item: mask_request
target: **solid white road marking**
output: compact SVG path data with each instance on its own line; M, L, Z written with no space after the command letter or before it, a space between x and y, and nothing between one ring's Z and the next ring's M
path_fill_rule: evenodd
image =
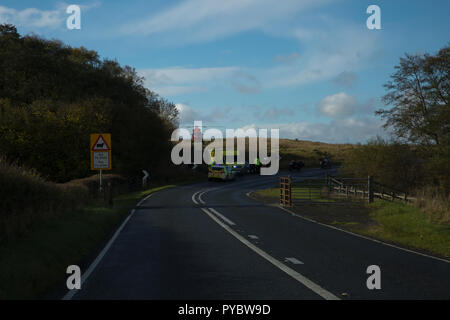
M192 195L192 201L196 204L198 205L199 204L196 200L195 198L197 194L201 192L203 190L200 190L196 192Z
M133 208L130 214L121 225L114 234L113 236L106 245L100 253L81 277L81 287L91 274L110 248L115 240L118 236L126 224L135 212L135 208L134 210ZM71 300L72 298L78 291L77 289L73 289L69 291L68 291L66 295L61 299L63 300Z
M255 235L248 235L248 237L255 240L259 239L259 237Z
M203 192L199 194L198 198L201 203L204 204L205 204L205 202L202 198L202 195L208 191L208 190L204 191Z
M288 257L290 258L285 258L285 261L288 261L294 264L305 264L301 261L300 261L297 259L293 257Z
M415 251L404 248L378 240L368 237L361 235L345 230L316 221L312 219L307 218L297 214L286 208L285 208L278 205L275 207L277 207L289 213L293 216L322 226L343 232L354 236L375 242L384 245L398 249L404 251L412 253L444 262L449 263L450 263L450 261L445 259L432 256Z
M294 270L290 268L267 253L254 245L246 239L240 235L231 228L218 219L215 215L205 208L200 208L204 212L212 219L227 231L244 244L259 255L302 284L313 291L317 294L325 299L330 300L340 300L339 298L330 292L316 284L304 276Z
M236 224L218 212L213 208L208 208L209 210L218 216L227 223L232 226Z
M86 271L81 278L81 287L88 278L95 269L112 245L122 230L133 215L136 210L132 208L131 212L116 231L112 237L108 242L100 253L96 258L90 265ZM69 291L68 291L62 300L71 300L78 290L74 289ZM138 205L144 200L146 200L151 197L154 193L151 193L146 197L138 203Z
M140 201L138 202L137 206L139 206L145 201L153 195L153 193L150 194L144 198Z

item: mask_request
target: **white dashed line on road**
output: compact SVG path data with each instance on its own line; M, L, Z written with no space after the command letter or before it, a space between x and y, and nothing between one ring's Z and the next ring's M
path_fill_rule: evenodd
M288 261L294 264L304 264L303 262L293 257L292 257L285 258L285 261Z
M255 240L259 239L259 237L255 235L248 235L249 238Z

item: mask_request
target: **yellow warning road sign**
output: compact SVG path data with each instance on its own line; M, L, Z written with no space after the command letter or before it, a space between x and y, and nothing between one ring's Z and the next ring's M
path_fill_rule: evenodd
M91 170L111 170L111 134L107 133L100 134L91 134L90 137L91 162Z

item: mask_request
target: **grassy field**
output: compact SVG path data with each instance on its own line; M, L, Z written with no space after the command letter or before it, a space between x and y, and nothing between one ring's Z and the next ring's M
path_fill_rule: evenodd
M318 142L304 141L300 140L280 139L280 154L282 158L280 165L281 168L288 168L290 160L301 160L309 167L319 167L319 159L325 155L329 155L333 164L341 164L345 158L346 153L353 149L358 147L357 145L347 144L331 144Z
M41 223L25 236L19 238L0 247L0 299L33 299L41 297L53 289L59 284L64 283L67 265L78 264L89 256L115 229L119 224L129 213L131 208L143 197L153 192L163 189L172 187L175 185L164 185L166 186L152 188L144 191L129 193L116 197L112 208L105 207L102 203L77 210L63 216L52 217Z
M406 204L399 202L394 202L378 200L372 204L358 203L350 203L346 205L336 205L332 203L321 205L314 205L306 203L295 205L291 210L302 216L327 224L407 248L450 259L450 223L441 219L434 219L428 214L416 206ZM277 202L279 198L279 188L272 188L253 193L253 197L270 202Z
M327 154L330 158L333 164L341 164L344 160L347 153L355 148L359 147L358 145L346 144L333 144L300 140L284 139L279 139L279 153L282 158L280 162L280 168L285 169L289 167L290 160L302 160L307 167L319 167L319 159ZM238 144L237 139L231 142L231 139L224 139L223 149L228 144L234 143L235 148ZM248 159L249 142L247 138L245 141L245 150L247 150L246 158L252 163L254 159ZM267 146L268 150L271 150L271 139L267 139ZM205 141L205 145L210 143Z

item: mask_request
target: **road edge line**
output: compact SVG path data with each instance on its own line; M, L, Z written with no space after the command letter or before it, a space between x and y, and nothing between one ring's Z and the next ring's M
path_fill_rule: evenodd
M264 251L254 245L246 239L240 235L230 227L226 225L221 221L212 213L206 208L200 208L205 213L218 224L223 228L253 251L293 278L318 295L327 300L341 300L333 294L310 280L301 274L287 266Z
M339 231L358 237L391 247L404 251L416 254L425 257L441 261L450 264L450 261L443 258L425 254L420 252L405 248L392 244L388 243L366 236L342 229L329 225L325 224L309 218L300 215L290 210L279 205L274 205L274 207L277 207L301 219L327 227Z
M95 269L102 259L106 254L122 230L136 211L136 209L132 209L131 212L118 228L114 234L99 254L89 266L87 270L82 274L81 281L81 288L83 285ZM79 289L72 289L65 294L61 300L71 300L75 294L81 290ZM144 200L146 200L151 197L155 193L151 193L140 201L138 205Z

